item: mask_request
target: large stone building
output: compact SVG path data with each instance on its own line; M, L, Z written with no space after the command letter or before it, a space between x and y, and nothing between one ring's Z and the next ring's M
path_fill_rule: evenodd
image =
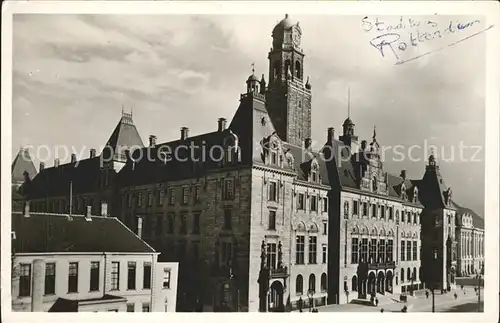
M13 212L12 220L12 311L57 312L99 312L103 311L130 312L175 312L177 291L178 264L158 261L158 253L116 218L98 216L38 213L30 211L28 202L23 213Z
M281 311L287 308L310 304L309 297L316 304L348 302L354 298L366 299L373 295L401 293L426 286L438 289L453 288L457 265L456 209L451 200L451 191L444 183L434 156L430 157L422 179L408 179L405 170L396 175L384 171L375 131L371 143L358 140L353 122L348 116L343 125L342 133L337 140L333 128L327 129L325 146L318 152L311 148L312 87L304 72L306 63L301 45L302 30L298 24L287 16L273 28L269 65L268 82L252 73L246 81L246 89L230 123L220 117L212 132L190 137L188 127L182 127L179 139L158 144L155 136L150 136L149 145L144 147L130 115L125 113L100 156L93 151L89 159L41 169L31 183L28 197L39 211L63 209L79 210L91 205L97 212L118 217L161 253L160 260L180 262L178 310L193 310L202 301L205 310L224 311ZM73 193L73 202L69 201L70 187Z

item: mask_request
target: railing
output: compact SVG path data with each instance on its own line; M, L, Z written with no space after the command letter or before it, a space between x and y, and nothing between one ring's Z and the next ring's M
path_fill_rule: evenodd
M252 97L258 99L262 101L265 101L265 95L259 93L253 92L249 92L251 93L245 93L240 95L240 100L248 97Z
M288 272L287 267L282 267L280 268L271 268L270 271L270 277L273 278L287 277L288 276Z

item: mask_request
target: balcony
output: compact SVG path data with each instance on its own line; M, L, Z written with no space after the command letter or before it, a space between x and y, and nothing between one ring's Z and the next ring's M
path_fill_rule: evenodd
M368 268L369 270L388 269L395 269L396 267L396 265L394 261L390 262L378 263L370 263L368 264Z
M270 278L284 278L288 277L288 272L287 267L283 267L279 268L271 268L270 271Z

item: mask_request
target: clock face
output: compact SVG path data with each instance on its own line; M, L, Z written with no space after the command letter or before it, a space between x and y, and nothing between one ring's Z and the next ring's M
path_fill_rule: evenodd
M296 46L300 46L301 38L301 36L297 30L294 30L292 37L293 41Z

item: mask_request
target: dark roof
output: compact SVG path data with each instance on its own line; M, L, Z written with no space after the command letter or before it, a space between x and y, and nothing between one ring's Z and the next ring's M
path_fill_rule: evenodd
M126 301L126 298L118 296L106 294L103 297L97 298L81 299L77 300L73 300L62 298L58 298L51 307L48 312L78 312L79 303L91 302L107 300Z
M125 153L126 150L131 150L134 148L140 148L144 147L142 140L133 122L132 114L124 113L122 111L122 116L111 135L107 142L106 146L103 150L102 154L105 160L109 160L109 154L113 152L113 160L123 160L126 158Z
M31 213L28 218L19 213L12 213L12 230L16 232L16 239L11 242L16 253L71 252L106 252L151 253L156 252L152 248L131 231L121 222L117 218L92 216L92 221L87 221L84 216L72 216L70 221L67 215L61 214L43 214Z
M28 195L29 198L37 198L49 196L62 196L69 195L70 185L72 181L72 186L73 194L77 194L95 192L98 185L101 171L101 159L98 155L97 157L85 159L71 163L63 164L56 167L45 168L32 180L29 186Z
M465 214L470 214L472 218L473 222L473 226L476 228L484 229L484 219L471 209L459 205L454 201L452 201L452 203L457 210L457 212L460 217Z
M13 183L18 182L24 182L25 178L24 177L24 172L28 173L30 179L32 179L36 176L37 172L28 150L29 149L21 148L14 160L11 167L12 181Z

